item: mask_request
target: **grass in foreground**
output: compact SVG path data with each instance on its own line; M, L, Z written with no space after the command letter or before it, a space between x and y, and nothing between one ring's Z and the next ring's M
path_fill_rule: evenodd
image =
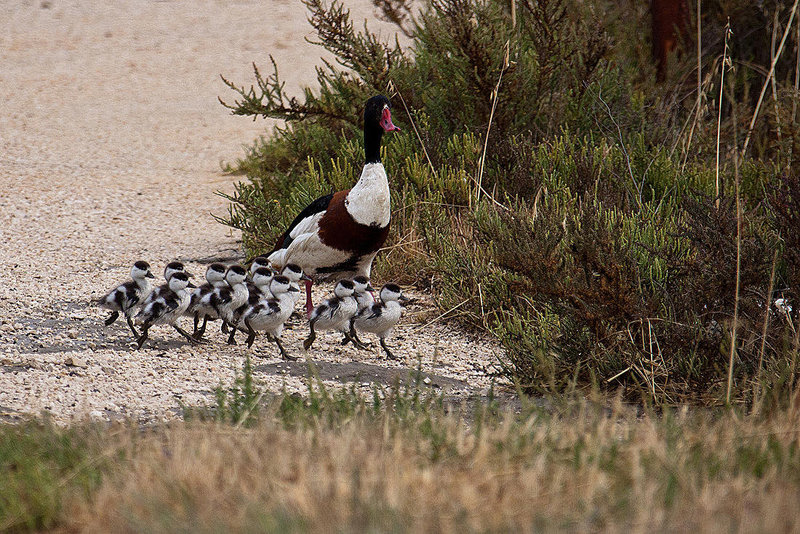
M465 531L720 531L788 531L800 529L796 506L800 499L800 412L796 398L790 409L767 416L742 415L733 411L682 411L642 415L623 405L575 400L547 410L524 408L522 414L505 413L490 406L473 411L448 412L439 399L415 388L375 394L374 399L362 399L353 391L331 392L315 386L308 398L281 395L262 406L258 418L241 425L198 420L144 430L129 426L101 430L95 427L61 429L45 424L0 427L0 530L26 531L52 528L79 531L150 532Z

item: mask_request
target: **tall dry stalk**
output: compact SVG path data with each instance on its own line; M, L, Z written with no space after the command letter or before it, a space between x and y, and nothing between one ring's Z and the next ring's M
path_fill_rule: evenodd
M766 345L766 341L769 324L770 312L772 301L772 295L774 287L778 257L778 251L777 248L774 252L770 280L767 294L763 327L762 330L762 341L760 346L758 367L755 379L755 390L753 404L756 407L760 394L761 375Z
M423 150L427 162L434 178L437 178L437 173L429 156L428 152L419 132L413 117L402 95L393 82L389 81L387 88L390 94L396 94L400 98L407 115L408 116L416 136Z
M682 172L685 167L688 157L689 150L692 140L694 131L697 126L702 106L702 36L701 31L702 27L701 18L701 0L697 0L696 24L697 28L697 98L692 123L684 151L684 156L681 168Z
M696 12L697 40L697 106L699 110L701 104L702 86L702 35L701 28L702 30L701 15L701 0L697 0Z
M737 233L736 240L737 247L736 262L735 300L731 339L731 347L729 361L728 376L726 398L726 404L730 406L730 401L732 386L734 360L736 349L740 289L741 277L741 231L742 221L739 168L738 159L734 152L734 171ZM732 106L732 118L734 130L734 147L738 147L738 131L735 100L731 98Z
M798 97L797 99L798 90L800 90L800 22L798 20L796 38L796 61L795 68L794 91L794 96L792 99L792 124L794 125L796 121L797 103ZM790 143L788 148L787 171L791 166L793 155L793 143Z
M721 116L722 110L725 68L733 66L728 56L728 52L729 38L732 33L730 26L730 21L729 17L724 30L724 48L721 66L721 72L720 87L718 103L718 117L717 126L716 149L716 158L715 191L716 195L715 206L718 210L720 203L720 196L721 192L719 167L720 153Z
M488 142L494 115L499 97L499 90L502 80L503 75L510 65L510 41L506 41L504 48L503 64L501 70L497 83L492 93L492 106L483 147L483 151L480 159L479 172L478 178L476 182L475 194L476 204L480 197L480 193L485 191L482 186L482 179L484 171L485 161L488 146ZM471 205L471 197L470 202Z
M772 60L770 68L760 94L752 117L750 122L745 140L741 153L741 160L745 157L752 133L761 108L766 91L774 75L776 65L781 56L790 30L792 26L798 5L800 0L795 0L793 4L787 26L784 32L777 52Z

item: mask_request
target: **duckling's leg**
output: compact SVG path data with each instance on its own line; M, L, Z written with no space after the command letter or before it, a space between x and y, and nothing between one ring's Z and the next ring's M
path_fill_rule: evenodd
M133 323L132 319L127 314L126 316L126 321L134 336L134 338L138 338L139 334L136 330Z
M315 321L313 320L311 321L310 322L310 334L308 338L303 342L304 349L307 350L310 348L314 341L316 337L315 331L314 328Z
M229 332L229 336L227 342L227 344L232 345L236 345L236 342L234 338L237 329L235 325L230 325Z
M203 336L206 329L208 317L207 315L203 314L203 321L199 328L198 327L200 317L199 316L199 312L194 313L194 326L193 335L197 340Z
M365 350L369 349L364 344L352 337L351 333L344 332L344 338L342 342L343 345L348 342L352 342L358 349Z
M150 325L149 323L144 323L141 334L137 340L137 350L140 350L145 342L148 338L148 332Z
M252 347L256 335L255 331L250 324L249 319L245 319L244 321L248 334L246 341L247 347L250 348Z
M272 340L276 343L280 351L282 356L285 360L292 361L297 361L298 359L297 357L291 356L287 353L280 341L278 337L274 336L272 336Z
M351 319L350 326L350 336L353 340L353 341L358 343L362 345L361 349L362 348L367 348L366 346L360 339L357 335L356 330L354 326L354 323Z
M119 316L119 312L114 310L104 322L105 326L108 326L115 322Z
M207 341L204 340L196 339L190 334L175 324L172 324L173 328L180 334L184 337L193 345L204 343Z
M383 348L386 354L389 359L398 359L397 357L393 355L393 354L387 346L385 342L385 339L381 337L380 340L381 347Z

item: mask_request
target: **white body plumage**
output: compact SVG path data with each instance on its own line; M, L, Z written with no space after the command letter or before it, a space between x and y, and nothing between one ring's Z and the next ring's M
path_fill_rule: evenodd
M337 283L334 290L334 297L330 298L314 309L311 315L310 320L312 327L316 330L332 330L348 334L349 330L350 321L357 312L358 307L356 299L353 296L353 285L352 281L344 280Z
M270 293L275 297L262 300L255 305L248 308L242 316L242 322L247 328L240 328L244 330L264 331L277 339L281 336L284 324L291 314L294 308L295 300L294 296L299 292L299 288L293 287L288 279L283 276L276 276L270 283Z
M158 297L148 302L136 316L137 323L148 325L167 324L172 325L182 316L188 307L191 299L191 293L188 288L189 284L188 276L184 273L176 273L171 276L167 291L163 291Z
M352 326L357 330L377 334L380 340L380 344L389 358L394 358L394 356L384 341L391 333L393 328L399 321L402 311L401 303L408 300L402 293L399 287L395 284L386 284L381 290L380 294L381 302L374 304L358 313L352 320Z
M137 309L148 297L152 291L152 286L149 279L155 277L151 274L149 263L142 261L137 261L132 267L130 272L132 280L124 283L118 286L96 301L100 307L116 312L121 312L128 318L132 316Z
M207 283L200 286L192 291L190 304L186 312L187 315L197 315L199 318L204 316L211 320L217 319L218 315L215 308L208 303L208 298L217 288L227 287L227 283L225 280L225 266L219 263L213 263L206 269L206 277Z

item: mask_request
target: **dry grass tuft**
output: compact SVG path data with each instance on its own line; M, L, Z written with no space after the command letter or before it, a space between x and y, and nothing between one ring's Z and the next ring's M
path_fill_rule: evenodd
M797 410L770 418L687 412L642 416L619 404L607 410L581 401L568 408L533 412L526 416L488 414L459 418L431 405L421 411L403 413L396 409L374 411L362 403L354 413L331 417L327 407L301 422L282 420L280 408L248 430L198 422L132 435L124 446L130 458L111 474L92 498L76 505L65 526L76 531L154 532L341 531L455 532L474 531L714 531L788 531L800 529L796 508L800 493L800 453Z

